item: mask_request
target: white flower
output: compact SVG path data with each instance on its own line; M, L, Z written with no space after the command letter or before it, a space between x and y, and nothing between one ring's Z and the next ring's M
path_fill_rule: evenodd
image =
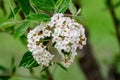
M29 32L27 37L28 39L28 49L31 51L34 58L38 63L39 64L46 66L49 66L50 61L51 61L54 56L55 55L50 54L50 52L49 52L45 49L45 45L44 47L41 41L40 43L40 39L44 39L46 37L50 37L51 31L50 31L46 29L47 27L47 25L42 23L43 24L39 25L33 30Z
M51 25L50 26L55 28L53 28L54 32L52 34L52 42L53 42L57 43L55 45L55 49L56 47L59 53L59 55L63 56L62 57L62 59L61 63L67 67L72 63L75 56L76 54L77 56L76 48L77 50L77 47L81 49L83 48L83 45L85 45L86 39L84 31L85 31L81 24L80 24L76 22L72 19L69 17L64 17L64 15L60 13L56 13L58 14L54 14L52 18L51 16L51 21L47 24L54 23ZM67 61L69 62L66 62Z
M86 42L85 30L82 25L76 22L72 19L69 17L63 17L65 16L61 13L57 13L52 16L50 21L47 23L42 23L39 25L34 29L29 32L27 37L28 39L28 45L27 45L29 50L31 51L34 58L38 63L39 64L45 66L49 66L50 63L52 63L54 57L56 57L55 55L59 55L61 56L61 59L59 61L64 65L62 66L68 67L73 63L74 59L77 54L76 49L78 48L82 49ZM51 54L51 50L49 50L49 46L51 46L51 45L58 50L58 53L52 53ZM52 54L56 54L54 55Z

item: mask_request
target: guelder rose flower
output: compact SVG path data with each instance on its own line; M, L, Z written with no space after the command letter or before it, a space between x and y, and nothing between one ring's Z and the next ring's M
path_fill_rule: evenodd
M76 49L78 48L82 49L86 42L85 30L82 25L76 22L72 19L69 17L64 17L64 14L58 13L56 14L55 14L51 17L51 21L50 21L47 23L42 23L39 25L34 29L29 32L27 38L28 36L28 49L31 51L34 58L38 63L39 64L44 66L48 66L53 63L58 61L52 60L57 56L55 55L59 55L61 58L59 60L62 65L66 67L69 67L73 61L75 57L77 54ZM54 53L52 52L50 47L54 47L54 49L56 49L58 53Z

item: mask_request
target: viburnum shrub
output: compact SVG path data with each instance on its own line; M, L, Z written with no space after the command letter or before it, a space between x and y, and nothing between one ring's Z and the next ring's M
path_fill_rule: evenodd
M15 39L20 37L23 40L27 41L27 44L28 50L24 55L19 65L20 66L28 68L31 68L41 66L42 68L52 66L57 64L64 69L68 67L73 63L74 59L77 54L76 50L79 48L80 49L82 49L85 44L86 46L86 41L85 30L83 26L85 21L83 17L80 16L80 10L82 9L77 9L72 2L72 0L18 0L19 6L16 6L13 10L13 7L9 1L11 12L8 18L11 20L10 18L13 18L13 21L9 21L4 23L0 25L0 27L7 26L5 25L13 26L15 27L14 34ZM25 16L25 18L26 19L22 20L17 19L16 14L22 10ZM69 10L71 14L65 14L66 10ZM18 25L21 24L20 26Z

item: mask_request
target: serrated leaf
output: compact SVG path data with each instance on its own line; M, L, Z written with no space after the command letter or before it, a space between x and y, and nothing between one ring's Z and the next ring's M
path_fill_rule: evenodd
M20 37L21 35L25 33L25 32L29 26L28 25L29 23L28 22L24 22L21 26L16 29L14 33L14 37L15 39Z
M38 67L39 65L34 59L31 52L29 51L27 51L22 58L21 63L20 61L19 67L23 67L30 68Z
M77 13L77 9L71 0L69 7L69 11L73 14L71 15L75 15Z
M75 20L76 21L83 25L84 26L88 25L87 24L87 19L81 16L73 16L73 20L74 18Z
M56 63L56 64L66 71L68 72L67 68L64 67L61 63L57 62Z
M22 9L27 16L30 12L31 7L30 4L29 0L18 0L22 8Z
M54 11L55 4L54 0L32 0L33 4L35 4L35 5L38 9L42 10L53 13Z
M13 10L15 14L19 11L20 7L18 6L13 9ZM12 18L13 17L14 19L14 15L12 11L11 12L8 17L8 19Z
M31 14L27 16L27 20L32 21L38 21L38 22L42 21L46 21L50 20L50 17L46 14L38 14L32 13L34 14Z
M71 1L72 0L63 0L62 4L60 5L58 9L58 13L64 13L68 8Z
M14 22L4 22L0 24L0 28L9 27L14 25L16 23Z

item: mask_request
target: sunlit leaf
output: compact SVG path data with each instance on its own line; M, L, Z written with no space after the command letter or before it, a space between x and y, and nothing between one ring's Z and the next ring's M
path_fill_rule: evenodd
M77 9L71 0L69 7L69 11L74 15L77 13Z
M56 5L58 7L62 4L63 0L57 0Z
M4 22L0 24L0 28L3 28L12 26L16 23L12 22Z
M20 61L19 67L23 67L30 68L38 67L39 65L34 59L31 52L29 51L27 51L22 58L21 63Z

